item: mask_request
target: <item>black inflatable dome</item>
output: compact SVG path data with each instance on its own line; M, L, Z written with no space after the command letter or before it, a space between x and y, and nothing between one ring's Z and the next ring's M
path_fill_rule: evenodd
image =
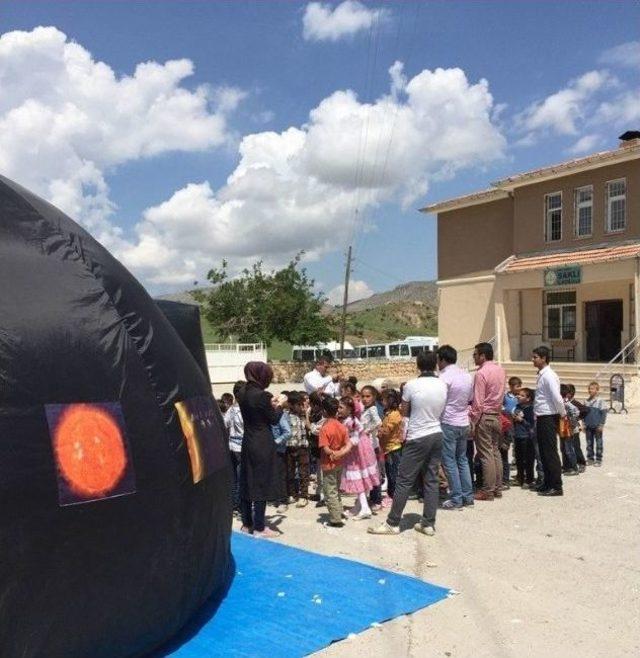
M211 395L210 384L166 318L134 277L84 230L56 208L7 179L0 177L0 657L111 658L145 655L173 636L205 601L221 599L233 574L229 543L231 525L230 472L221 417Z

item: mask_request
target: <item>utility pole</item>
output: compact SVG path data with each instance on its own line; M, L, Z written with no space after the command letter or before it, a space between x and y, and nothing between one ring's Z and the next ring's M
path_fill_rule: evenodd
M345 278L343 303L342 314L341 332L340 353L340 358L344 359L344 348L346 329L346 318L348 299L348 292L351 269L352 253L352 246L349 244L348 250L346 267Z

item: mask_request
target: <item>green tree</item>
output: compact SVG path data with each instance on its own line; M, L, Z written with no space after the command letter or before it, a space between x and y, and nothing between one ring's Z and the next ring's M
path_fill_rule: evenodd
M220 269L212 269L207 277L213 288L208 292L201 292L197 296L202 305L204 314L223 340L231 339L243 342L263 342L270 345L275 339L295 344L314 344L335 338L335 331L331 317L321 313L326 299L313 291L314 281L308 277L306 270L300 267L301 252L283 269L266 273L262 269L262 262L255 263L252 268L243 270L239 277L232 279L228 275L227 262L223 261Z

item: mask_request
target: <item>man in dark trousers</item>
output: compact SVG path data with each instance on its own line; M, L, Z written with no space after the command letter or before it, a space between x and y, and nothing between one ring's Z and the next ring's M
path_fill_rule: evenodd
M532 362L538 371L537 385L535 394L534 409L536 420L536 436L544 473L544 482L540 485L538 493L542 496L563 496L563 491L560 459L558 454L557 439L560 416L565 416L566 412L563 399L560 393L560 383L558 375L549 367L550 351L545 345L533 350Z

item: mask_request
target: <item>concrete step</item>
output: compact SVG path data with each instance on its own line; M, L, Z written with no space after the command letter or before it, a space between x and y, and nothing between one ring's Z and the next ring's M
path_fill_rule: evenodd
M609 369L606 364L592 363L555 362L551 365L560 378L562 383L573 384L576 388L576 398L581 399L588 397L588 385L595 380L599 372L605 373L597 379L601 389L601 394L604 399L609 399L609 379L612 374L622 374L625 380L626 397L629 405L635 401L639 387L638 367L633 364L617 365L614 369ZM508 377L517 376L522 380L524 386L535 389L537 373L530 362L506 362L502 364L507 373Z

